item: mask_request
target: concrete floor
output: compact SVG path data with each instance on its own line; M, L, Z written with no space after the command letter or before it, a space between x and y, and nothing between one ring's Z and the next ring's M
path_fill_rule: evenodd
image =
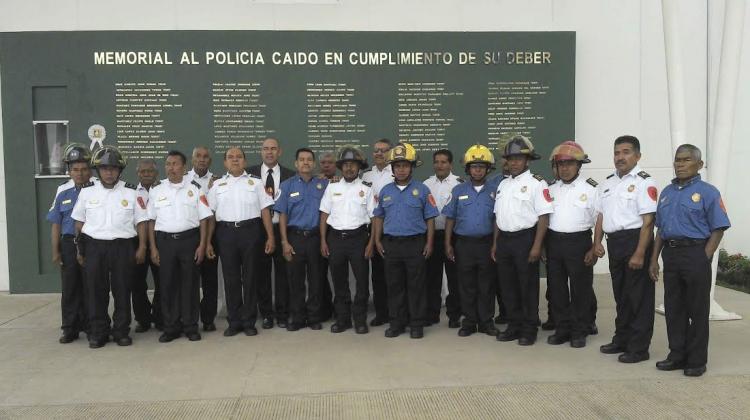
M372 328L369 335L360 336L351 331L336 335L329 333L327 323L322 331L261 330L258 336L222 337L225 321L217 322L218 332L204 333L201 342L188 342L185 337L168 344L158 343L158 331L133 335L134 345L122 348L111 343L99 350L90 350L84 337L68 345L59 345L59 295L0 295L0 417L81 417L71 407L86 407L98 417L118 417L104 408L141 407L143 414L170 402L189 401L233 402L220 418L237 416L238 401L295 400L302 411L272 417L317 417L317 411L304 412L305 401L333 409L345 403L324 396L341 396L351 404L364 391L396 400L410 393L445 391L440 403L455 401L454 409L470 401L460 395L478 396L484 391L498 397L517 388L539 390L523 398L543 397L546 389L567 393L569 399L573 390L609 390L591 417L638 417L638 397L669 410L675 400L652 398L647 384L670 384L660 388L666 393L679 389L696 393L707 407L715 406L721 395L705 391L724 386L738 405L727 417L750 417L750 360L746 355L750 344L750 321L712 322L708 373L700 379L684 378L680 371L667 373L656 370L654 364L668 353L664 318L657 314L650 361L632 365L619 364L614 356L600 354L597 347L610 341L613 329L614 305L608 276L597 276L595 283L599 304L598 322L600 335L590 337L586 349L546 345L547 332L541 332L537 344L527 348L479 334L461 339L444 323L426 329L424 340L412 340L407 335L394 339L383 338L384 327ZM717 300L728 310L750 316L750 295L718 287ZM719 413L712 416L697 404L693 413L675 412L683 417L726 417ZM627 411L614 411L623 397L618 389L630 389ZM390 411L380 411L385 403L373 413L353 417L394 417ZM320 411L320 416L347 418L347 412ZM661 301L661 282L657 287L657 303ZM514 417L527 412L504 412ZM445 409L436 416L448 415ZM543 411L535 414L547 418Z

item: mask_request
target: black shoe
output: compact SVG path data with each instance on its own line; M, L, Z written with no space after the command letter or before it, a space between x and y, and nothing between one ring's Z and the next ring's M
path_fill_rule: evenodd
M269 329L273 328L274 324L274 323L273 319L269 317L270 318L264 318L262 324L262 328L265 329Z
M366 324L356 325L355 330L356 334L365 334L369 333L369 329Z
M588 334L591 335L597 335L598 333L598 328L596 324L597 323L592 323L589 328Z
M371 320L370 322L370 326L377 327L375 326L380 326L385 324L389 321L385 318L381 318L376 316L376 317Z
M400 335L405 332L405 329L403 328L390 327L386 329L385 334L384 332L385 337L392 338L398 337Z
M465 327L461 327L458 331L458 336L461 337L466 337L470 336L476 332L477 330L476 326L470 327L469 327L463 326Z
M322 328L322 326L320 322L316 322L308 324L308 327L312 330L321 330Z
M410 338L415 339L419 339L423 338L424 335L423 331L423 327L411 327L410 330Z
M291 322L286 326L286 330L289 331L298 331L299 329L304 327L304 324L297 323L293 322Z
M331 332L335 334L341 333L347 330L352 327L352 324L341 324L337 322L332 325L331 326Z
M556 325L554 321L548 319L548 320L541 325L542 330L549 331L554 330L556 327Z
M618 361L622 363L637 363L643 361L648 360L650 356L648 352L625 352L618 357Z
M549 336L547 339L548 344L553 345L560 345L570 341L570 335L566 334L560 334L556 333L554 334Z
M195 332L186 333L186 337L187 337L189 341L200 341L202 337L201 336L197 331L193 331Z
M570 342L570 346L573 348L582 348L586 346L586 338L584 337L577 337L575 338L571 338Z
M600 346L600 352L606 354L614 354L623 353L627 350L619 345L612 342L604 345Z
M522 346L529 346L534 344L536 340L536 337L531 337L523 336L518 339L518 344Z
M128 336L127 335L115 339L116 344L119 346L128 346L132 345L132 339Z
M685 368L683 372L685 376L694 377L699 377L703 375L706 371L706 366L704 365L699 367Z
M223 336L228 337L234 336L238 334L239 332L240 331L236 329L230 326L231 327L226 328L223 333Z
M104 338L100 339L90 338L89 341L89 348L94 349L100 348L104 346L107 343L108 339L104 339Z
M148 324L146 324L138 323L135 328L134 331L137 333L141 333L146 332L150 329L150 325Z
M160 335L158 341L162 343L166 343L170 342L179 337L179 335L177 334L173 334L165 332Z
M500 315L499 315L494 318L494 323L498 325L502 325L507 324L507 320L503 317Z
M203 325L203 331L208 332L216 331L216 325L212 322L211 322Z
M247 336L256 336L258 333L257 329L254 326L244 327L244 334Z
M507 330L500 333L496 336L497 341L507 342L516 340L520 338L520 333L516 331L512 331L505 329Z
M461 324L460 319L450 319L448 324L449 328L460 328L461 326Z
M277 325L281 328L286 328L288 325L288 321L286 320L277 320Z
M668 359L666 359L656 363L656 369L663 371L670 371L682 369L685 369L685 362L679 362Z
M493 325L495 324L489 324L483 327L479 327L478 330L481 333L483 333L490 336L496 336L500 333L498 329Z
M59 339L59 343L62 344L67 344L72 342L78 339L79 337L79 333L77 332L74 333L70 332L68 333L64 333Z

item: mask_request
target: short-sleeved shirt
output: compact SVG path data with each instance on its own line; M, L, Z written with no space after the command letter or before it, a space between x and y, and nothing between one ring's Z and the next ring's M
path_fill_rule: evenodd
M356 178L351 182L347 182L344 178L337 182L331 182L326 189L320 204L319 210L329 215L327 219L327 224L337 230L349 230L356 229L362 226L370 223L376 204L373 192L371 186L358 178Z
M662 191L659 201L656 214L655 224L662 239L708 239L713 231L731 227L730 222L719 191L714 186L701 180L700 175L696 175L684 185L679 185L677 178Z
M442 213L442 211L445 206L451 200L451 192L454 187L463 181L462 179L452 173L447 176L441 181L436 175L433 175L423 182L429 188L436 202L438 210L441 214L435 218L435 230L445 230L445 217Z
M520 174L504 178L498 185L494 209L496 224L501 231L514 232L534 227L537 223L540 216L553 212L552 198L545 180L539 176L533 174L527 170Z
M319 211L321 199L328 184L329 180L312 177L309 181L305 181L301 176L295 175L284 181L280 185L280 192L278 197L274 206L274 211L282 214L286 214L288 218L287 223L288 227L293 227L304 230L311 230L319 228L320 216Z
M557 232L568 233L582 232L590 229L595 225L598 214L597 210L599 197L597 183L592 179L585 179L579 176L568 184L559 179L551 184L549 188L553 201L554 212L550 214L549 229Z
M139 223L149 220L145 204L138 202L135 186L119 180L113 188L109 189L100 184L88 183L80 192L71 216L75 220L83 223L82 233L99 240L127 239L137 237L136 227Z
M610 175L599 185L600 193L599 207L598 211L603 215L603 229L605 233L611 233L626 230L642 228L643 222L642 215L656 213L658 192L653 179L637 165L629 173L619 178L616 172Z
M496 182L485 183L478 192L470 180L455 186L451 193L450 201L442 210L442 214L446 217L455 220L453 232L461 236L480 237L491 235L493 231Z
M274 205L274 199L266 193L259 177L250 175L243 171L241 175L235 177L228 173L218 180L214 181L213 185L208 194L209 207L214 211L217 221L238 222L261 217L261 210Z
M412 179L402 190L393 182L382 188L377 207L374 211L374 216L384 218L383 234L394 236L410 236L424 234L427 230L426 220L439 216L435 201L427 187L419 181Z
M214 215L208 206L207 199L198 183L185 176L180 183L173 183L166 179L150 189L147 206L149 219L156 221L154 229L161 232L172 233L180 233L200 226L200 221Z
M61 225L61 235L75 235L75 221L71 216L74 207L80 193L80 189L74 186L56 194L56 197L52 207L49 211L46 218L51 223Z
M68 179L68 180L61 184L57 187L55 197L53 200L52 205L50 209L54 206L55 200L61 192L62 192L75 187L75 183L72 179ZM91 176L88 182L98 183L99 182L98 178Z
M362 180L371 184L371 186L376 202L378 201L380 192L384 186L394 181L391 164L384 166L382 170L375 166L374 166L362 172Z
M214 175L208 170L205 175L201 176L196 173L194 169L191 169L186 175L189 180L197 182L200 186L203 193L208 195L208 187L210 182Z

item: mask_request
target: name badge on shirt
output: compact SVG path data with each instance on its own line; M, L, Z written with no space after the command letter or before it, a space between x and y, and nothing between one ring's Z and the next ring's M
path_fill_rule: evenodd
M64 200L60 203L64 205L66 204L70 204L72 201L71 199L67 199L65 200Z
M391 196L385 196L383 199L383 201L389 201L391 200Z
M335 192L334 191L333 196L340 196L343 194L339 192Z
M294 193L290 193L289 197L296 197L300 195L300 193L298 192L292 192Z
M460 195L458 198L458 200L464 200L469 198L469 196L467 195Z

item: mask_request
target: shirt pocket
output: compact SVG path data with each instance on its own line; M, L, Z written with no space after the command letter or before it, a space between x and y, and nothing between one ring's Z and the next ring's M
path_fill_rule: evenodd
M124 227L129 225L133 225L134 221L134 212L135 200L130 200L122 199L120 203L117 204L117 208L113 213L113 225L120 227Z
M705 224L704 220L706 220L705 213L701 202L694 202L691 201L687 202L681 202L678 214L678 220L681 225L688 226L694 226L699 227Z
M101 201L92 201L90 200L85 203L85 222L94 225L101 225L105 223L106 217L106 210Z

